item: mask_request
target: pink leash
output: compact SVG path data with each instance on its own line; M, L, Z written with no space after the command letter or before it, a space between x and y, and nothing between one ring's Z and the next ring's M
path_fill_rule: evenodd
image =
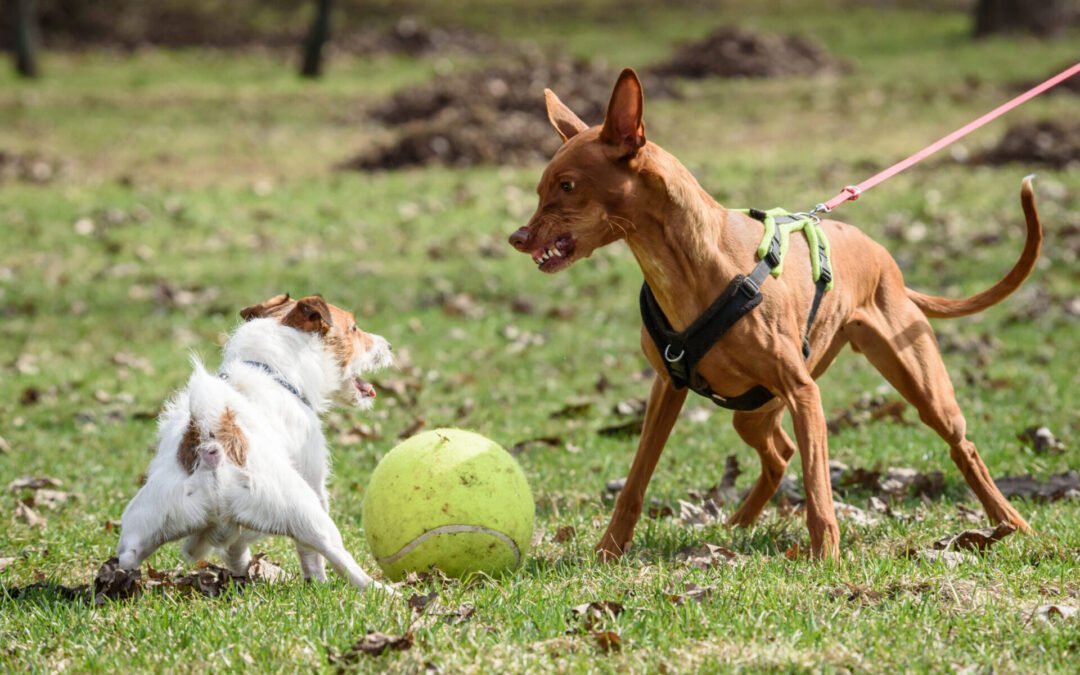
M1077 64L996 108L912 155L856 185L844 187L836 196L825 202L816 205L809 215L823 212L828 213L838 206L849 200L856 200L864 192L906 169L998 117L1065 80L1080 72L1080 63Z

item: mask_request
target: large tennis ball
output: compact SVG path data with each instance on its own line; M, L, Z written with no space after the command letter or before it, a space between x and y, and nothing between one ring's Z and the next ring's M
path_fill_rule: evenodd
M513 457L494 441L475 433L457 429L437 429L415 435L396 446L378 464L371 477L361 510L367 541L380 567L389 578L397 581L411 571L424 572L436 567L447 575L458 577L478 571L493 575L518 567L527 551L533 528L535 505L524 473Z

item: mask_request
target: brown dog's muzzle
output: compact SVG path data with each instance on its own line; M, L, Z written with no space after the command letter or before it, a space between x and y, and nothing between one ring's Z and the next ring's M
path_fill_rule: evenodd
M521 227L509 236L509 242L517 251L526 252L528 249L528 244L530 237L530 232L528 227Z

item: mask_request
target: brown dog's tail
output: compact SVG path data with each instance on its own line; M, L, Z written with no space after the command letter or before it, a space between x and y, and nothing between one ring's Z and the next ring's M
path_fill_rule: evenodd
M1034 176L1027 176L1023 182L1021 192L1021 203L1025 216L1027 229L1025 245L1020 257L1008 274L989 289L964 299L951 299L942 297L925 295L909 288L905 289L908 296L928 318L951 318L974 314L1000 302L1020 287L1033 270L1039 255L1042 241L1042 229L1036 208L1031 180Z

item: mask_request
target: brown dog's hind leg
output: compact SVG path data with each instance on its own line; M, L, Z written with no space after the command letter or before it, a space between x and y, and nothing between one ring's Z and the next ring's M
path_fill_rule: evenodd
M951 457L976 495L993 523L1007 522L1026 532L1030 530L1030 526L1005 498L994 483L974 444L966 438L966 421L955 399L955 393L940 355L932 329L922 312L910 301L905 298L898 301L885 312L874 308L857 312L844 328L853 342L882 374L918 411L921 420L948 443Z
M619 558L628 547L642 510L646 488L687 395L687 389L676 390L661 376L657 374L653 383L638 448L624 487L619 494L611 520L607 530L596 547L602 561L613 561Z
M762 471L758 479L738 510L727 519L728 526L748 527L756 521L767 502L775 494L788 463L795 450L794 444L782 428L781 423L784 412L783 406L763 412L735 412L733 418L733 426L743 440L758 452L761 463Z

